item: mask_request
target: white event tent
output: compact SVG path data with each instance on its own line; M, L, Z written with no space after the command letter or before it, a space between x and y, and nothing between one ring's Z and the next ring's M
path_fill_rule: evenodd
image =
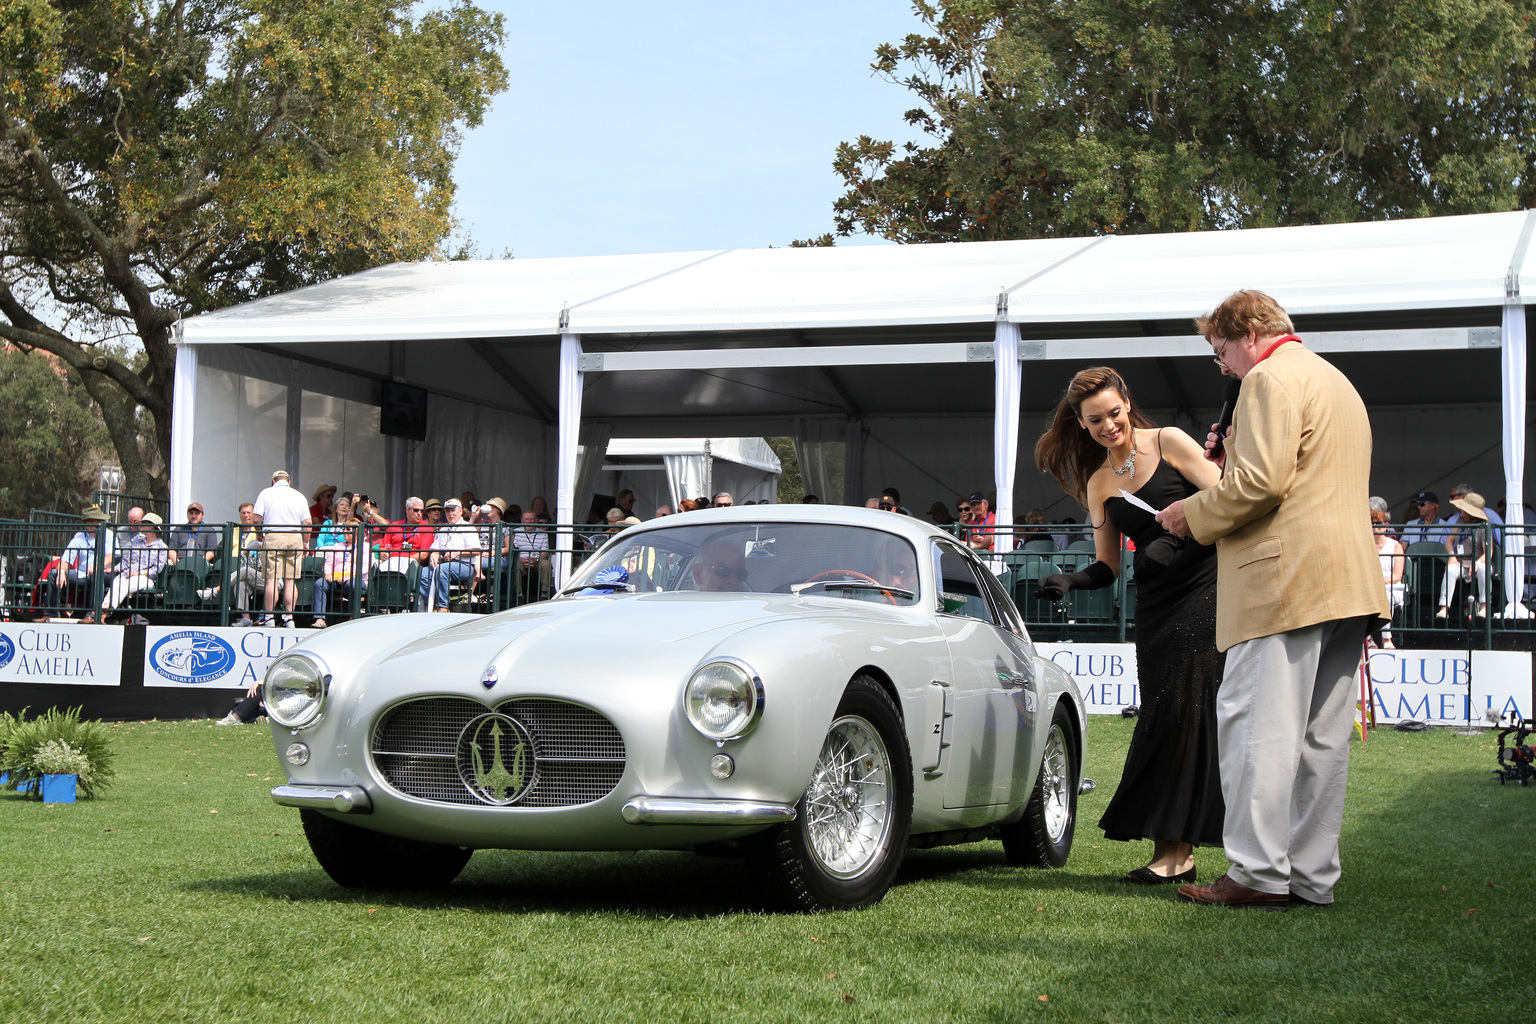
M217 521L282 465L302 476L301 490L331 479L385 496L396 515L406 493L536 493L553 477L560 523L584 507L582 449L601 455L611 437L795 436L808 488L855 504L893 482L914 510L974 490L995 493L999 520L1010 521L1018 500L1082 514L1033 471L1032 444L1074 370L1109 361L1124 373L1144 408L1193 430L1211 419L1222 385L1190 321L1240 287L1264 289L1291 311L1306 342L1349 373L1371 408L1377 454L1372 488L1395 502L1421 488L1472 478L1495 500L1498 474L1512 521L1520 521L1527 419L1525 306L1536 272L1528 257L1534 211L1383 222L1215 232L922 245L753 250L394 265L190 319L180 324L171 483L173 509L201 499ZM378 437L380 389L394 380L429 392L426 441ZM826 445L842 443L842 477L827 474Z

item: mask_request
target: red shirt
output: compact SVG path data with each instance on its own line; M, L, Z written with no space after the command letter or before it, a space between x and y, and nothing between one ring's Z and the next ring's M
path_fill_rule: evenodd
M375 534L375 542L381 551L398 552L407 549L418 552L431 549L435 533L433 527L423 522L413 526L405 520L400 520L378 530Z

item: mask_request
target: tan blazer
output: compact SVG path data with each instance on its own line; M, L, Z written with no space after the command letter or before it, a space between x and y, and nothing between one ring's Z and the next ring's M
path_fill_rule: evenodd
M1240 642L1327 621L1363 615L1390 616L1389 605L1369 520L1369 478L1372 442L1368 416L1362 400L1342 372L1298 342L1286 342L1245 376L1234 413L1234 429L1221 482L1185 500L1184 512L1196 540L1216 544L1218 553L1217 647L1223 651Z

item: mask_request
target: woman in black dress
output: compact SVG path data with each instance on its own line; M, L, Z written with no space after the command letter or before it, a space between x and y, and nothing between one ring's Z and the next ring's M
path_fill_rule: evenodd
M1193 845L1221 845L1224 809L1219 780L1214 704L1225 661L1215 644L1216 564L1214 548L1168 534L1151 515L1119 496L1122 489L1157 509L1217 482L1221 473L1189 435L1174 427L1158 428L1136 407L1122 378L1110 367L1094 367L1075 375L1035 451L1038 468L1049 473L1086 508L1094 530L1097 561L1080 572L1047 576L1041 583L1041 594L1059 599L1070 590L1111 586L1119 572L1122 535L1135 542L1134 568L1136 583L1135 633L1141 706L1120 784L1099 824L1109 840L1153 839L1151 863L1127 873L1125 881L1158 884L1194 881Z

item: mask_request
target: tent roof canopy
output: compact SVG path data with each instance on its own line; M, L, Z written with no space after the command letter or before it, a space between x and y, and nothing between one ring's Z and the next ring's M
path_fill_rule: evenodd
M396 264L194 318L185 323L184 338L193 343L360 341L549 336L565 331L582 335L758 331L902 325L990 323L998 317L999 296L1007 294L1007 318L1020 323L1185 319L1208 310L1238 287L1259 287L1277 295L1294 315L1499 305L1527 217L1524 211L1382 222L1208 232L921 245L743 250L594 257ZM1526 252L1516 274L1523 287L1536 271Z
M1157 365L1137 374L1138 399L1149 408L1188 408L1220 389L1190 321L1242 286L1270 291L1299 320L1308 344L1335 357L1375 404L1488 400L1497 394L1499 309L1512 289L1536 286L1528 244L1536 213L1517 212L1381 222L1195 233L918 245L775 249L393 265L189 319L181 339L195 345L240 345L370 378L408 381L438 393L554 423L560 333L579 334L587 361L582 418L606 420L626 436L772 435L786 433L793 418L983 414L992 408L992 336L1000 315L1020 325L1025 360L1023 376L1023 409L1049 409L1065 384L1064 365L1141 359ZM1409 359L1382 359L1383 350L1414 353Z

